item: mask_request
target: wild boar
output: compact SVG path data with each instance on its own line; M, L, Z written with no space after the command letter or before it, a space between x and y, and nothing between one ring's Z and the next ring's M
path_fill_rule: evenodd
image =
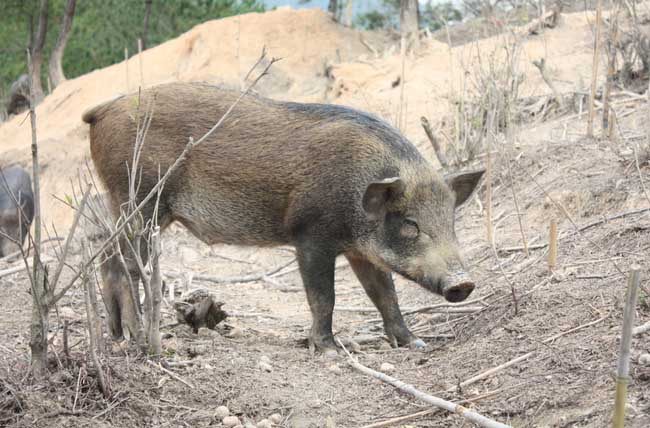
M342 106L275 101L250 94L244 97L213 135L194 148L164 186L157 213L162 229L176 220L207 244L232 244L264 247L294 245L312 317L311 342L322 351L336 349L331 327L335 300L334 284L335 260L340 254L346 256L363 287L383 317L386 335L396 344L422 348L425 344L408 330L400 311L391 273L395 272L454 303L466 299L475 285L463 272L454 226L454 211L472 194L484 171L480 170L441 177L434 168L400 132L373 115ZM220 119L241 93L202 83L167 83L143 91L138 102L138 95L123 96L84 112L83 120L90 125L90 146L93 163L109 194L114 214L129 197L127 166L132 161L137 129L138 106L153 105L151 120L141 157L137 198L141 201L185 148L189 138L199 139ZM122 319L133 335L136 307L119 261L112 259L103 266L104 298L110 315L112 335L122 337ZM143 209L145 221L154 215L154 200ZM128 270L136 281L140 275L133 265Z

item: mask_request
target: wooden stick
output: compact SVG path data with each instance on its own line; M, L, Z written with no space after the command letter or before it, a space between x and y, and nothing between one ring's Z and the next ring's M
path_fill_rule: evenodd
M458 387L463 388L486 378L494 374L529 358L538 352L535 350L488 370L470 378L460 383ZM557 334L540 342L543 344L549 343L561 337L596 324L604 320L608 316L606 315L596 320ZM455 386L446 390L446 392L451 392L455 391L457 387Z
M418 390L416 388L397 379L369 368L359 363L346 349L340 339L337 338L339 345L347 355L349 364L358 371L391 385L403 392L434 406L459 415L485 428L511 428L510 426L487 418L460 405L425 393Z
M624 309L623 324L620 347L617 374L615 404L613 423L613 428L624 428L625 406L627 391L627 387L629 380L629 370L630 350L632 334L632 329L634 324L636 304L640 279L640 266L632 265L626 295L626 304Z
M426 117L422 116L421 121L422 126L433 148L439 162L442 168L445 169L449 166L448 162L443 152L437 139L436 138Z
M549 270L554 270L557 265L558 237L557 224L556 219L551 219L549 231L549 249L548 262Z
M377 422L367 425L362 426L361 428L380 428L385 427L394 426L398 423L408 421L435 413L441 409L433 408L402 416L393 418L379 422ZM459 401L455 404L461 404L472 403L483 399L492 397L500 392L499 390L492 391Z
M150 365L158 369L167 374L174 379L193 389L196 389L193 385L171 371L163 367L159 364L157 364L149 360L145 361Z
M596 11L595 34L593 58L592 65L592 78L589 102L589 112L588 119L587 136L591 138L593 137L593 129L595 112L594 107L594 103L596 90L598 71L600 44L600 32L602 9L602 0L598 0Z

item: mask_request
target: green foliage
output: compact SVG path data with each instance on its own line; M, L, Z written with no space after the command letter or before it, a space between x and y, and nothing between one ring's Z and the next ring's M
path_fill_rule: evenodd
M434 0L427 2L423 9L420 4L419 18L420 22L420 28L429 28L432 32L441 28L447 23L462 21L462 12L450 2L434 3ZM375 10L361 15L357 17L356 24L358 27L369 30L393 28L397 29L399 26L400 4L400 0L382 0L383 10Z
M389 20L387 15L378 11L374 10L358 16L355 21L356 26L367 30L373 30L384 29L388 27Z
M439 3L433 5L430 1L420 13L420 24L421 28L428 27L431 31L435 31L445 26L446 23L458 22L462 20L462 15L460 10L455 7L451 2Z
M125 46L130 55L137 51L137 39L142 36L145 8L145 0L78 0L72 29L63 60L63 68L67 78L72 78L123 60ZM182 34L201 22L248 12L265 10L260 0L153 0L147 42L149 48ZM14 80L21 74L26 72L26 50L29 45L30 35L38 20L39 0L0 0L0 98ZM56 42L66 0L50 0L47 41L45 50L44 77L47 72L48 54Z

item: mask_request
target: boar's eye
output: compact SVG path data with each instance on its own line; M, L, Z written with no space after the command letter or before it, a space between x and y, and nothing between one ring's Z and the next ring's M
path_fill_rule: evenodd
M419 228L417 224L414 220L405 218L400 229L400 233L402 237L409 239L414 239L418 237L420 232Z

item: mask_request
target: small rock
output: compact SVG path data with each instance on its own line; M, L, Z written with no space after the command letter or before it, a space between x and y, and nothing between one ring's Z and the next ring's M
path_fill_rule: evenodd
M239 418L235 416L227 416L223 418L222 423L225 427L234 427L241 424L240 423Z
M638 359L639 364L647 366L650 366L650 354L646 353L642 354L641 354Z
M268 372L272 372L273 371L273 367L269 364L261 361L258 363L258 367L264 371Z
M261 362L268 363L266 364L271 364L271 361L269 357L265 355L262 355L259 360Z
M380 367L380 371L386 373L391 373L395 371L395 366L389 363L382 363Z
M277 413L275 413L268 417L268 419L274 424L278 425L282 422L282 418L283 419L281 415Z
M230 413L229 409L225 406L220 406L216 408L214 416L218 419L221 420L226 417L230 415Z
M258 427L254 424L250 422L246 422L243 427L244 428L255 428Z
M242 337L244 333L242 329L235 327L232 328L232 329L225 334L225 337L231 338L233 339L240 338Z
M201 327L198 331L198 335L201 337L210 338L212 338L219 335L216 331L205 327Z
M563 282L566 278L566 276L564 273L555 271L555 272L552 273L551 280L552 282L557 283Z
M256 427L259 428L270 428L272 427L272 423L267 419L263 419L257 423Z
M342 373L342 369L340 368L338 364L333 364L328 367L328 370L335 374L339 375Z

